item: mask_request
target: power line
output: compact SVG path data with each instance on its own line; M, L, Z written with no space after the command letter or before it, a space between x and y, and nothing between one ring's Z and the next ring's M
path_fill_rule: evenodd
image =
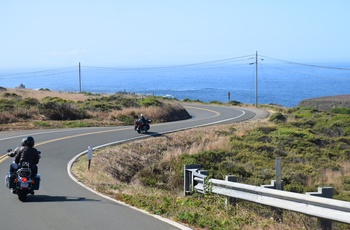
M6 76L6 77L13 76L24 76L22 77L17 77L20 78L26 78L31 77L46 76L55 75L63 73L73 72L77 67L65 67L61 68L45 70L33 71L28 72L12 73L0 74L0 78ZM55 71L60 71L58 72L53 72ZM64 70L66 71L63 71Z
M292 64L305 66L319 68L331 69L340 70L345 70L349 71L350 69L350 68L334 67L318 65L308 64L295 62L289 61L284 60L270 57L262 55L258 55L265 58L266 58L287 63Z
M18 76L14 78L18 79L33 78L40 77L44 77L49 76L58 75L66 73L72 73L76 72L72 70L70 71L65 71L53 73L49 73L40 75L32 75L24 73L20 75L24 75L25 76L21 76L18 74L7 75L5 74L0 76L4 76L2 77L0 77L0 79L8 79L9 76Z
M128 71L128 70L132 71L147 70L168 69L180 68L189 67L195 67L197 66L202 67L209 64L217 64L231 62L245 61L249 59L255 55L247 55L245 56L236 57L232 58L222 59L210 61L197 63L179 65L167 66L146 67L104 67L86 66L83 67L87 68L96 69L113 70L124 71L124 70Z

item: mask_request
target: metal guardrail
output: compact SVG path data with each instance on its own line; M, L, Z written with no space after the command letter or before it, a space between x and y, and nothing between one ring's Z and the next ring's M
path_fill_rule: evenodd
M330 221L331 226L331 220L340 222L350 224L350 202L321 197L319 196L333 196L333 188L327 187L319 187L317 192L302 194L272 189L273 183L269 185L256 186L216 179L211 179L207 180L207 170L203 175L201 172L200 165L185 165L184 170L184 195L190 194L194 191L202 193L210 192L216 194L223 195L232 198L237 198L273 207L297 212L316 217L323 220Z

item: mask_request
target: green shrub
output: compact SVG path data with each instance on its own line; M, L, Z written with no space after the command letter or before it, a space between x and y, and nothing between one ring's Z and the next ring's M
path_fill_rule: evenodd
M221 105L224 103L219 101L213 100L215 101L211 101L208 103L214 104Z
M344 190L346 190L350 191L350 176L342 176L341 180L342 182L342 184L344 188Z
M298 184L287 184L289 185L284 185L284 190L286 191L298 193L305 193L305 186Z
M332 198L337 199L350 202L350 191L344 190L345 191L340 191L339 194L337 194Z
M350 108L335 108L330 111L330 112L338 114L345 114L350 115Z
M27 107L36 106L40 103L39 102L36 98L26 98L24 99L19 102L18 101L18 106L23 107Z
M17 93L7 93L7 92L3 94L3 97L7 98L11 98L15 100L19 100L23 98L21 96L16 94Z
M148 97L143 99L142 99L138 101L138 105L143 106L149 107L150 106L160 106L161 104L161 102L153 97Z
M16 103L15 101L3 98L4 99L0 99L0 111L12 111L15 107L15 103Z
M40 88L39 91L49 91L50 93L51 90L47 88Z
M122 109L117 105L114 105L104 101L97 101L90 100L83 102L80 106L80 108L84 110L97 111L107 112L113 110L113 109L118 110Z
M34 126L39 127L50 127L50 123L47 121L34 121L33 124Z
M272 114L269 118L269 122L270 121L277 123L283 123L287 121L287 117L281 113L276 113Z
M39 112L44 115L49 119L54 120L74 120L87 118L89 117L86 113L85 111L76 109L72 104L68 103L43 102L45 103L40 103L39 108Z
M65 103L73 103L70 101L68 101L59 97L52 97L48 96L44 98L40 101L43 103L49 103L47 102L54 103L62 104Z
M125 124L132 124L134 123L134 119L136 118L124 115L119 115L117 118L117 119Z
M65 121L64 124L65 127L70 128L84 127L88 127L92 126L88 123L83 121Z
M231 100L227 103L230 105L237 106L242 105L242 103L238 101Z

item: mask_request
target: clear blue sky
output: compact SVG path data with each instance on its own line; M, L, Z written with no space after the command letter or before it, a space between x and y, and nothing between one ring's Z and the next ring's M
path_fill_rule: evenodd
M17 0L6 1L2 0L0 10L1 37L0 42L0 68L33 67L46 68L76 66L80 62L86 66L116 67L135 66L152 66L189 64L230 58L253 54L257 51L262 55L286 60L311 62L321 60L341 60L350 61L350 0L344 0L188 0L99 0L33 0L29 1Z

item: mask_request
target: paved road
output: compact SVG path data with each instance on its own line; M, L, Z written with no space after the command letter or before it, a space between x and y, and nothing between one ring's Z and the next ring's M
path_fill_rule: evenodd
M0 151L1 155L5 154L6 149L17 147L22 138L30 134L36 139L36 147L41 151L43 156L39 165L39 172L42 177L40 190L33 196L29 195L26 202L21 202L4 185L0 186L0 229L5 230L21 229L32 230L72 230L119 229L126 230L131 229L156 230L189 229L184 226L148 214L98 195L84 188L71 179L67 171L68 162L80 153L85 152L88 146L96 147L131 139L135 139L170 132L197 126L229 122L236 122L249 119L262 118L265 114L253 109L253 111L239 108L191 104L185 104L186 109L193 115L192 119L182 121L151 125L150 135L142 135L134 131L132 126L46 130L12 131L0 132ZM12 159L0 155L0 175L5 176Z

